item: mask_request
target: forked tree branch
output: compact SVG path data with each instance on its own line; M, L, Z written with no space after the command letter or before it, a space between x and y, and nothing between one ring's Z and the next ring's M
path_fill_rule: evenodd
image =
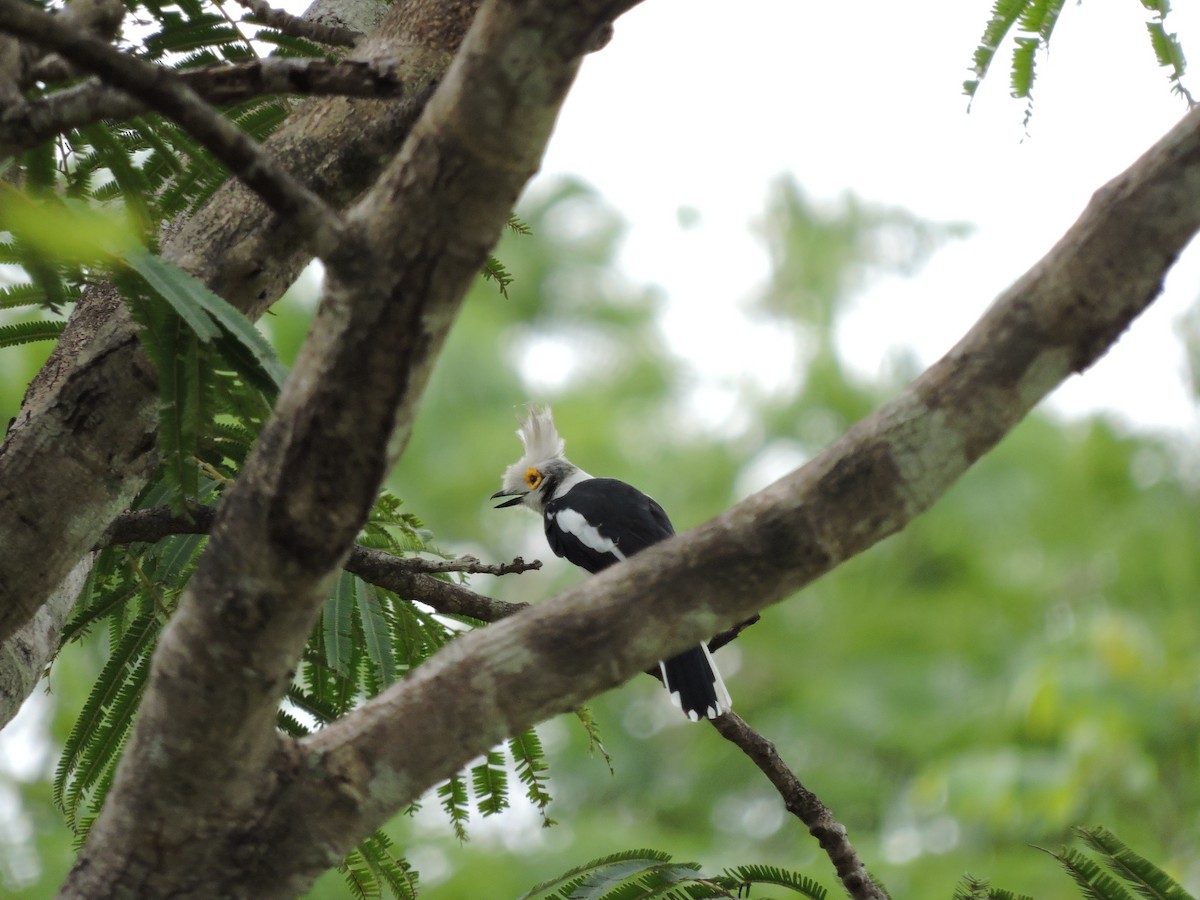
M404 446L428 372L470 284L504 226L520 191L539 164L557 113L587 48L630 0L491 0L477 14L453 63L399 152L346 219L356 241L326 259L328 285L310 334L273 411L236 482L226 491L209 542L154 655L140 712L102 811L63 891L72 897L179 894L182 888L211 895L292 896L323 870L346 835L330 835L321 821L286 853L279 853L277 825L262 820L277 805L272 798L291 777L296 744L281 742L275 728L276 710L330 583L365 519L394 452Z
M432 578L433 574L455 572L499 575L521 573L542 568L538 560L528 563L519 557L509 563L485 564L471 557L447 560L437 560L418 557L398 557L384 551L355 545L343 563L344 570L370 583L395 593L404 599L424 603L438 613L465 616L485 622L494 622L527 608L528 604L508 602L476 593L464 586ZM216 518L216 508L194 503L181 515L166 507L156 507L123 513L107 531L99 546L142 542L153 543L173 534L209 534Z
M1120 177L1098 191L1084 213L1053 250L1007 291L957 345L890 403L857 424L808 464L696 529L659 544L522 614L463 636L382 695L300 743L295 757L310 762L283 791L275 821L291 837L303 811L324 808L319 841L347 851L352 843L338 835L363 835L502 739L621 683L653 662L785 597L901 528L935 502L970 465L997 443L1035 404L1069 375L1091 366L1156 296L1169 266L1200 227L1200 110L1195 110ZM331 791L355 798L341 808L328 804Z
M294 221L316 256L332 256L341 243L340 217L321 199L311 192L239 128L196 95L173 71L138 59L120 51L85 28L46 13L21 0L0 0L0 31L56 51L72 63L145 103L148 107L178 124L231 170L234 175L258 193L276 214Z
M30 618L141 489L157 464L156 433L158 393L154 370L139 347L132 322L113 284L103 282L88 287L72 314L65 333L27 391L21 409L0 446L0 642L6 639ZM338 97L310 101L297 110L262 146L305 181L309 189L340 209L362 194L404 139L446 68L475 12L476 0L399 0L386 8L368 3L348 4L340 14L373 31L354 51L356 61L385 61L412 88L399 98L385 101L354 101ZM201 278L209 288L255 320L280 297L311 258L292 221L273 215L251 190L232 178L180 227L170 229L161 243L162 255ZM395 362L415 368L419 360Z

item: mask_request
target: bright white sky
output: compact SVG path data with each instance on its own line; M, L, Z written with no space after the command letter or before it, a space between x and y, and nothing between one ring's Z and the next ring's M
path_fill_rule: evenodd
M729 303L750 295L767 271L766 256L748 226L764 208L769 181L790 171L811 197L831 200L848 191L871 203L904 207L929 220L972 222L976 234L941 251L913 280L890 279L859 298L840 335L853 364L872 374L897 343L913 348L922 364L932 362L954 343L998 293L1050 248L1082 210L1094 190L1129 165L1187 111L1153 58L1144 26L1148 13L1134 0L1067 3L1035 88L1035 113L1027 135L1022 126L1024 103L1007 97L1008 46L968 115L961 86L992 1L927 2L928 14L892 0L829 3L771 0L650 0L618 20L613 42L586 62L549 149L542 177L571 172L593 185L632 225L620 262L634 281L660 285L671 300L667 329L679 352L727 374L751 369L772 380L770 335L730 320ZM1197 296L1200 253L1192 252L1176 268L1165 295L1094 370L1062 387L1050 403L1071 413L1104 408L1140 425L1200 432L1200 417L1185 388L1185 363L1174 323ZM1200 54L1200 4L1183 2L1167 21L1193 55ZM687 206L700 212L699 226L681 228L677 212ZM1200 87L1194 75L1187 82L1195 95Z

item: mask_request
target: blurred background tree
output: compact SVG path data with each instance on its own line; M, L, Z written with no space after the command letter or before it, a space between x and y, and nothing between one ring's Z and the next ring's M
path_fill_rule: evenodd
M1043 897L1067 893L1052 861L1029 847L1068 842L1072 824L1101 822L1200 891L1199 663L1196 654L1199 526L1195 451L1169 437L1132 433L1100 418L1067 422L1039 413L1025 422L927 514L902 532L769 613L718 657L740 713L776 743L787 763L834 809L874 871L898 896L948 896L964 871ZM549 554L536 518L490 508L500 473L518 454L514 412L526 400L552 402L571 457L587 470L632 481L660 500L681 530L703 521L808 457L893 393L915 372L901 357L874 379L848 370L839 349L839 318L873 278L910 271L963 230L847 199L816 205L794 182L779 181L758 224L773 270L751 301L720 314L761 323L786 338L759 348L730 344L737 374L712 376L705 361L677 356L661 325L664 296L625 277L613 264L624 224L582 183L541 184L522 204L531 235L508 235L496 253L516 278L503 297L487 282L478 285L436 369L411 444L390 483L446 550L499 560L518 554L546 561L541 572L473 582L474 588L524 602L548 598L581 575ZM752 860L798 868L831 885L826 861L747 760L705 727L687 726L649 679L637 679L591 704L613 771L574 718L565 716L539 727L552 764L553 828L514 794L512 809L470 825L471 842L460 847L434 800L388 828L436 897L509 897L587 857L648 845L712 868ZM53 666L48 689L1 739L9 762L0 783L0 891L27 898L52 896L73 859L70 836L48 798L56 754L104 658L97 641L72 646ZM2 415L11 416L44 353L38 345L0 353ZM286 360L300 343L312 305L311 278L266 323ZM785 353L772 368L793 374L773 383L758 374L758 352ZM330 873L309 896L344 897L343 880Z
M1195 655L1198 523L1194 452L1169 438L1128 433L1101 418L1067 423L1039 413L1023 424L930 512L904 531L769 613L718 657L740 713L776 743L785 759L847 825L865 860L897 896L947 896L966 870L1036 895L1063 895L1067 889L1053 861L1029 846L1066 843L1072 824L1102 822L1195 888L1200 882L1196 695L1200 671ZM538 601L572 583L580 573L547 552L538 519L487 504L503 468L519 455L514 413L527 400L552 402L572 459L591 472L632 480L662 502L680 529L699 523L807 457L897 390L914 372L901 358L874 382L846 370L836 340L839 316L872 279L916 267L962 226L933 225L850 198L819 206L786 179L777 183L758 227L773 264L770 278L744 307L725 314L767 321L788 335L794 378L772 386L755 377L754 348L731 346L746 368L733 382L712 384L701 361L674 356L659 323L664 298L612 268L623 225L603 201L577 182L543 186L521 208L533 234L507 237L497 253L516 277L506 299L480 284L441 359L410 446L391 482L449 549L498 560L519 554L546 562L541 572L472 584L511 600ZM553 829L522 805L471 827L472 843L460 848L431 801L429 813L394 822L393 834L438 896L512 896L574 862L629 847L654 846L715 869L737 860L797 867L830 884L820 852L749 763L708 729L688 727L646 678L596 700L591 707L612 758L613 774L570 716L540 727L552 760ZM704 400L723 391L737 400L707 415ZM339 896L337 877L328 875L311 896Z

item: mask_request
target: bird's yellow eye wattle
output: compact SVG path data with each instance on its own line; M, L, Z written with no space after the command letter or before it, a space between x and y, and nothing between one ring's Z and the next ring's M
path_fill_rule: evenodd
M525 482L531 490L537 489L541 483L543 479L542 473L535 467L530 467L525 474Z

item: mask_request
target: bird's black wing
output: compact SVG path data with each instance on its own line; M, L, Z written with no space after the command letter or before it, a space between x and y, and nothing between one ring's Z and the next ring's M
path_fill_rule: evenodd
M626 558L675 533L667 514L656 501L630 485L616 479L594 478L579 483L564 495L548 504L543 512L547 539L553 552L590 572L600 571L622 558Z

